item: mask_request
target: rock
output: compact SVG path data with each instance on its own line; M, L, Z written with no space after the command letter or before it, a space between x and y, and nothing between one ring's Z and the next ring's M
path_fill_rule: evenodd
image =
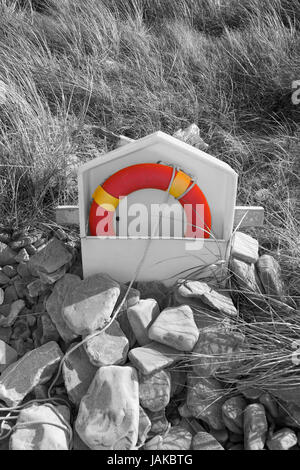
M32 270L30 267L29 263L22 262L17 265L17 272L20 277L25 281L28 283L33 281L34 279L32 272Z
M2 305L4 300L4 291L1 287L0 289L0 305Z
M66 273L66 265L64 265L53 273L49 273L39 272L39 277L42 284L51 285L53 284L63 277Z
M25 340L31 337L31 332L27 323L26 318L27 317L19 317L15 322L13 328L13 330L12 339L16 339L20 338Z
M145 375L154 373L160 371L160 370L172 365L181 358L180 353L174 349L155 342L152 342L147 345L133 349L129 352L128 357L135 367L141 371Z
M231 432L239 434L243 434L244 418L244 411L247 406L247 401L240 395L227 399L222 406L222 410L223 420L226 419L226 426Z
M182 297L194 300L199 301L205 305L216 311L231 317L235 318L237 315L237 311L230 296L217 291L210 287L207 283L199 281L181 281L177 288L178 294Z
M17 353L14 349L4 342L4 341L0 340L0 373L1 373L11 364L17 360Z
M178 408L178 411L181 417L186 418L193 418L193 414L191 410L188 407L186 403L182 403Z
M281 277L281 271L279 263L270 255L262 255L258 260L256 264L256 268L265 293L271 296L276 296L282 299L283 293L283 285Z
M62 357L62 353L58 345L54 342L51 342L44 345L39 348L29 352L16 362L7 367L0 377L0 399L4 401L7 406L18 406L23 400L37 385L46 383L53 376Z
M149 298L154 299L158 302L160 310L162 310L168 306L168 300L169 292L168 288L162 282L158 281L151 281L149 282L141 281L136 283L136 287L140 293L141 299L147 299Z
M1 228L0 237L0 242L7 244L9 244L11 240L11 235L10 237L9 233L5 233L5 231L3 231L3 233Z
M12 328L10 327L0 327L0 340L5 341L3 342L8 343L10 340L12 333Z
M241 451L245 450L243 445L241 444L235 444L231 443L227 446L227 450L232 450Z
M69 409L64 405L55 406L48 404L40 405L34 404L21 410L17 422L17 427L10 439L10 450L69 450L70 437L68 427L70 416Z
M262 450L265 444L267 435L268 427L264 406L260 404L250 404L245 408L244 415L244 446L245 450Z
M12 250L9 246L2 242L0 242L0 266L3 266L16 263L15 262L16 252Z
M120 365L126 363L129 347L129 343L127 338L121 329L118 322L115 320L105 331L90 339L84 344L84 347L91 363L98 367L110 365Z
M187 405L195 418L200 419L208 424L212 429L220 430L224 428L222 416L222 405L224 401L224 392L221 383L213 377L207 378L196 377L189 373L187 387L188 385L187 398Z
M77 432L75 430L73 433L73 446L72 450L77 451L90 451L89 447L81 440Z
M136 343L136 338L127 317L127 312L126 310L122 310L117 316L116 318L119 324L121 329L127 338L129 343L129 349L132 349Z
M218 430L211 429L210 432L211 435L220 443L224 445L228 440L229 438L229 434L227 429L225 427L224 429Z
M33 391L34 394L36 399L38 400L42 399L48 399L48 387L45 385L39 385L35 387Z
M157 318L160 312L158 304L155 299L142 299L138 303L131 307L127 311L127 316L132 329L139 345L143 346L149 343L150 341L148 334L148 330L151 325Z
M192 442L192 450L207 450L211 451L220 450L224 450L224 449L218 441L210 434L206 432L199 432L193 437Z
M45 314L41 315L41 322L42 330L41 345L45 344L51 341L59 342L60 336L56 328L49 315L45 313Z
M31 282L27 285L27 289L30 297L35 298L46 292L48 288L42 283L40 279L35 279L35 280Z
M153 412L154 411L148 410L147 409L147 414L150 420L151 424L151 428L149 432L149 436L147 437L151 438L159 434L160 434L164 435L170 426L170 422L169 424L167 417L166 419L165 409L162 410Z
M4 327L5 328L9 327L13 325L20 312L22 311L25 306L25 302L22 300L15 300L9 307L9 312L8 316L6 316L0 315L0 327Z
M83 335L91 333L105 326L108 322L115 306L117 300L120 293L119 285L114 281L101 274L97 274L86 279L76 286L76 290L72 289L68 290L64 301L62 311L64 319L71 330L76 334Z
M140 300L140 293L137 289L131 288L130 289L124 302L123 305L120 310L120 312L124 312L123 311L127 312L127 309L137 304ZM120 294L116 303L115 308L118 309L123 300L126 294L128 289L127 285L123 283L119 283L120 290ZM105 277L109 278L109 275Z
M180 426L173 426L165 436L161 436L159 435L155 437L146 443L143 448L145 450L189 450L191 446L192 436L187 430Z
M296 406L300 407L300 389L299 385L291 386L278 385L277 387L268 387L268 392L278 399L282 400L285 402L296 405Z
M140 403L143 407L148 409L152 411L159 411L165 408L168 404L170 400L171 378L169 373L163 370L150 375L144 375L139 372L139 391Z
M294 431L288 428L284 428L274 433L267 441L267 446L269 450L288 450L290 449L297 444L298 440L296 435Z
M38 270L38 272L52 273L56 271L63 266L69 263L72 259L72 255L61 241L54 237L40 250L35 253L29 260L30 267L33 267Z
M244 341L244 335L234 330L226 329L223 325L216 324L216 326L204 328L199 330L199 338L194 348L191 363L192 364L194 373L202 377L208 377L214 375L217 371L231 368L234 366L237 354Z
M11 265L5 265L4 267L3 265L2 271L4 274L10 278L12 278L17 275L17 271L15 267Z
M246 234L241 232L237 231L233 238L231 250L231 257L238 259L249 264L257 262L259 256L258 253L259 245L257 240Z
M14 283L14 285L17 295L19 299L24 298L27 292L27 285L25 281L20 279L17 279Z
M292 403L279 402L278 404L279 412L279 417L275 420L278 425L278 426L287 427L294 427L298 429L300 429L300 407Z
M137 446L138 448L142 446L143 446L147 439L149 431L150 431L151 427L151 422L148 416L141 406L139 408L139 418L138 439Z
M76 406L80 405L81 400L86 393L98 369L90 363L89 359L82 345L65 358L63 365L62 371L66 390L70 399ZM68 350L69 350L77 344L73 343Z
M200 130L198 126L194 123L184 129L180 129L176 131L172 136L176 138L203 151L206 152L209 146L200 136Z
M192 309L188 306L181 306L177 307L170 307L162 311L158 317L150 327L148 333L150 339L174 348L180 351L192 351L198 339L199 335L198 329L194 321Z
M256 293L260 293L260 291L257 280L255 272L255 268L254 264L249 264L239 260L233 257L230 262L230 268L233 274L238 287L239 288L244 291L244 290Z
M277 419L279 416L279 409L276 400L268 393L264 393L259 397L259 401L265 408L274 419Z
M10 280L10 278L3 272L4 271L0 269L0 286L4 286L8 284Z
M137 444L139 424L139 407L138 384L137 374L134 368L126 366L104 366L97 371L87 393L82 399L75 425L76 430L83 441L93 450L133 450Z
M20 239L11 242L10 244L11 248L15 250L19 250L26 247L31 244L36 243L41 235L23 234Z
M28 262L30 258L28 253L25 248L22 248L19 252L15 257L15 261L18 263L23 262Z
M81 280L77 275L67 274L56 283L51 294L48 298L46 302L46 309L52 321L56 327L60 335L64 341L68 343L73 340L78 336L69 328L64 319L62 315L62 309L63 303L68 291L77 289L77 287L81 282Z
M18 296L16 290L14 286L9 286L5 289L4 294L4 302L5 304L9 304L17 300L18 300Z

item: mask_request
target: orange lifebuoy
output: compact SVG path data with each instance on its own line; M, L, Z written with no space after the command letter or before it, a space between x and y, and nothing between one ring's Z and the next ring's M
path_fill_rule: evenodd
M120 197L125 197L135 191L146 189L155 189L167 191L178 200L185 210L187 218L187 228L185 236L195 238L209 238L211 227L211 215L208 203L203 193L197 185L193 182L191 178L182 171L169 166L158 163L144 163L127 167L117 172L111 176L101 185L97 187L93 195L93 201L90 210L89 218L90 234L93 236L114 236L113 221L114 213L120 201ZM204 211L204 220L199 228L197 214L197 205L203 207ZM192 211L187 211L185 207L191 207Z

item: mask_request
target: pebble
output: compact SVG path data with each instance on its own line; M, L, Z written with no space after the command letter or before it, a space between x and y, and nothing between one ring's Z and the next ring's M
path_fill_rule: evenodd
M9 246L2 242L0 242L0 266L3 266L16 263L15 262L15 258L17 254L16 252L12 250Z
M41 322L42 330L41 345L45 344L51 341L53 341L58 342L60 338L59 334L56 328L49 315L45 313L45 314L41 315Z
M298 440L296 435L294 431L288 428L284 428L274 433L267 441L267 446L269 450L288 450L295 446L297 444Z
M214 375L217 371L227 369L234 366L238 353L244 341L244 336L239 332L226 328L221 324L216 324L215 326L204 328L199 330L199 338L193 350L191 361L194 373L202 377L208 377Z
M191 446L192 438L191 433L181 426L174 426L163 436L160 435L156 436L145 444L143 448L145 450L169 450L173 451L189 450Z
M55 406L48 404L39 405L33 404L21 410L17 422L17 427L10 439L10 450L70 450L69 445L70 437L66 423L70 422L70 413L68 408L63 405Z
M0 373L2 373L10 364L14 363L17 359L18 354L17 353L13 348L4 342L4 341L0 340Z
M82 345L81 346L68 355L63 364L62 371L66 390L71 401L78 407L83 397L86 393L98 369L90 363L89 359ZM69 350L77 344L73 343L68 350Z
M239 396L232 397L226 400L222 406L222 411L223 419L226 418L226 427L232 432L238 434L243 434L244 418L244 411L247 406L247 402L242 395L237 395Z
M265 293L271 296L276 296L282 299L283 293L283 283L281 277L281 271L279 263L270 255L262 255L258 260L256 264L256 268Z
M259 402L261 403L274 419L278 418L279 416L279 409L275 399L268 393L263 393L259 398Z
M54 237L48 242L46 244L43 248L38 251L30 258L29 263L30 267L34 267L36 269L40 272L53 273L66 264L71 261L72 255L61 241Z
M47 286L46 286L42 283L40 279L35 279L27 285L27 289L30 297L35 298L39 296L47 291Z
M3 342L8 343L10 340L12 333L12 328L10 327L0 327L0 340L5 341Z
M165 408L168 404L170 400L171 380L170 373L163 370L150 375L145 375L139 372L139 389L140 403L143 407L148 409L152 411L159 411Z
M249 264L239 260L233 257L230 261L230 268L234 276L237 285L239 289L257 293L260 293L260 291L255 271L255 267L254 264Z
M160 370L172 365L181 358L179 351L169 347L155 342L152 342L147 345L133 349L129 352L128 357L135 367L145 375L154 373Z
M18 263L23 262L28 262L30 258L28 253L25 248L22 248L15 257L15 261Z
M4 286L8 284L10 280L10 278L4 273L2 269L0 269L0 286Z
M245 262L250 264L252 263L256 263L259 257L258 252L259 246L258 241L249 235L241 232L237 231L233 238L231 250L231 256Z
M21 359L7 367L0 377L0 399L4 401L7 406L18 406L23 400L37 385L45 383L53 376L62 357L62 353L58 345L54 342L51 342L25 354Z
M147 410L147 414L151 422L151 428L149 432L149 438L151 438L159 434L165 434L168 429L170 425L167 418L165 413L165 409L159 411L155 411Z
M6 265L2 268L2 272L8 276L10 278L12 278L17 275L17 271L15 267L11 265Z
M150 341L148 333L149 328L151 325L157 318L160 312L158 304L155 299L141 299L138 303L131 307L127 311L127 317L139 345L143 346L149 343Z
M160 310L162 310L168 305L169 289L166 285L159 281L141 281L136 283L136 288L140 291L140 295L142 299L149 299L147 298L155 299L158 303Z
M245 408L244 415L244 446L245 450L262 450L265 445L267 435L268 427L264 406L260 404L250 404Z
M75 334L82 335L89 334L103 327L109 320L114 308L120 293L120 288L118 283L107 277L101 274L98 274L87 278L76 285L76 289L71 289L67 291L63 304L62 312L64 319L69 327Z
M93 450L133 450L136 446L138 440L139 420L139 407L138 380L136 371L134 368L126 366L105 366L98 369L86 395L82 398L75 426L76 430L82 440Z
M121 329L118 322L115 320L105 331L100 333L96 336L88 340L84 345L85 350L92 364L98 367L110 365L120 365L126 362L129 349L129 343L127 338Z
M51 285L53 284L63 277L66 273L66 265L64 265L56 271L52 273L45 273L41 271L39 273L39 277L42 284Z
M201 301L200 306L203 304L218 312L234 318L237 316L237 311L230 296L217 291L204 282L198 281L191 281L189 280L184 282L180 281L177 288L179 296L189 299Z
M4 303L6 304L10 304L15 301L18 300L18 296L16 290L14 286L9 286L5 289L4 294Z
M10 305L8 305L9 309L8 310L9 312L7 316L1 315L0 316L0 327L4 327L5 328L10 327L15 323L16 319L25 306L25 304L24 300L16 300Z
M139 410L139 420L138 437L137 448L143 446L147 439L149 432L151 428L151 422L148 416L142 407L140 405Z
M198 432L194 437L193 435L192 444L192 450L210 450L208 451L224 450L224 449L220 443L210 434L206 432Z
M224 428L224 425L222 417L222 405L224 401L224 392L221 383L216 379L212 377L206 378L196 377L190 373L188 375L187 389L188 387L187 396L187 405L195 418L200 419L208 424L212 428L216 430L220 430Z
M56 327L62 339L67 343L73 340L78 336L69 328L64 319L62 315L62 309L63 303L68 291L76 288L81 283L81 279L77 275L67 274L56 283L51 294L46 301L46 309L52 321Z
M180 351L192 351L199 337L199 332L194 320L192 311L190 307L184 304L183 306L166 308L160 314L151 326L148 333L150 339L174 348Z

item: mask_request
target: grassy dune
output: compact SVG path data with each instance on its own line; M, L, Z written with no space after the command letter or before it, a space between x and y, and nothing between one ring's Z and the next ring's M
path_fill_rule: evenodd
M238 199L241 204L263 204L266 210L266 228L255 231L265 249L274 252L281 261L291 294L300 295L299 193L300 107L292 104L292 81L300 78L300 4L298 0L16 0L0 0L0 192L2 221L18 225L51 217L51 210L56 203L76 203L76 187L72 166L102 153L109 148L109 143L98 135L92 125L104 126L114 132L137 138L159 129L170 133L193 122L199 125L203 139L210 145L209 152L233 166L240 174Z

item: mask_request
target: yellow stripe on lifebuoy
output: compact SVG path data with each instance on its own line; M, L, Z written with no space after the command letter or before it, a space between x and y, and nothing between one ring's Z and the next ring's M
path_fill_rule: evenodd
M120 201L118 198L116 198L105 191L102 187L103 186L98 186L93 194L93 198L96 203L100 206L107 211L112 212L114 212L118 206Z
M169 191L169 192L173 197L177 198L181 196L187 189L189 186L191 182L191 178L183 172L179 171L174 179L174 180Z

